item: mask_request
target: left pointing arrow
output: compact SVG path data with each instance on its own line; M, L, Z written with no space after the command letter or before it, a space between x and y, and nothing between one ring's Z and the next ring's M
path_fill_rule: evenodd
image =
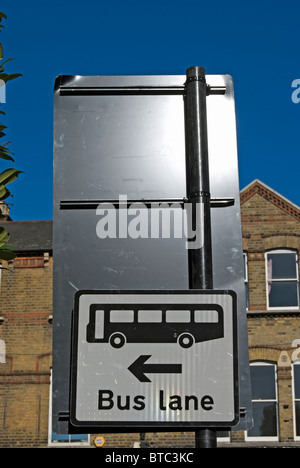
M162 374L169 373L182 373L182 364L145 364L148 359L151 358L151 355L140 355L127 369L141 382L152 382L144 373L164 373Z

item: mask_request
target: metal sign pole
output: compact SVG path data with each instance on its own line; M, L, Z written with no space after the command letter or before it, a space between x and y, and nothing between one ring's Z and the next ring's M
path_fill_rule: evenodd
M199 249L189 249L189 289L213 289L211 234L210 203L209 170L207 131L206 98L207 89L204 69L197 66L187 68L186 75L186 116L186 147L187 169L187 198L189 203L192 203L192 212L193 230L195 229L196 223L196 211L201 208L203 228L203 242ZM212 448L216 447L216 430L203 428L195 432L195 444L196 448Z

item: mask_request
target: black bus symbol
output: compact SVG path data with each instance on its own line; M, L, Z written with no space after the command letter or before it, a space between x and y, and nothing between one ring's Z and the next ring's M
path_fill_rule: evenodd
M89 321L87 328L87 343L109 343L115 348L120 348L126 343L177 343L184 348L189 348L195 343L217 339L224 337L224 317L223 308L216 304L187 304L181 305L165 304L161 305L119 304L110 305L94 304L90 306Z

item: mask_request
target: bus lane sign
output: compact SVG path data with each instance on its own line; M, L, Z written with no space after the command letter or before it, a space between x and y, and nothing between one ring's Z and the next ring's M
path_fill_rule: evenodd
M101 291L78 291L75 296L73 318L70 406L71 410L70 421L73 426L88 429L123 427L141 427L155 430L179 427L229 427L237 424L239 411L237 361L236 294L230 290L134 291Z

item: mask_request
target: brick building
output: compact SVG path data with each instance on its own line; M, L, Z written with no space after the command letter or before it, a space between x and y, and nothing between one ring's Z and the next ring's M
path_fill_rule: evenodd
M247 311L254 419L254 428L247 433L237 432L223 435L218 444L230 444L255 445L259 444L300 445L300 348L300 337L299 270L298 258L300 247L300 208L295 205L259 181L255 181L241 191L241 204L243 243L245 266L245 285L248 306ZM6 226L11 234L11 243L16 247L17 257L13 262L3 262L3 267L9 268L0 270L1 279L0 328L0 447L41 447L78 444L94 447L95 435L57 438L52 433L48 415L51 408L49 393L51 382L52 328L52 221L34 221L14 222L9 219L1 224ZM145 441L160 447L193 446L194 434L186 432L171 433L146 433ZM106 447L132 447L135 441L139 440L139 433L127 434L103 434L106 440Z
M243 247L245 254L245 280L248 293L248 334L252 381L252 392L255 426L245 438L250 441L265 440L288 442L300 440L300 379L297 346L300 342L299 289L299 267L298 260L300 245L300 209L296 206L260 182L256 180L241 192Z
M0 432L0 447L19 446L37 446L47 444L49 396L52 332L51 322L52 308L52 222L48 221L11 222L7 221L5 226L11 235L11 243L17 249L18 255L13 262L1 262L8 270L1 269L0 338L0 411L1 415Z

